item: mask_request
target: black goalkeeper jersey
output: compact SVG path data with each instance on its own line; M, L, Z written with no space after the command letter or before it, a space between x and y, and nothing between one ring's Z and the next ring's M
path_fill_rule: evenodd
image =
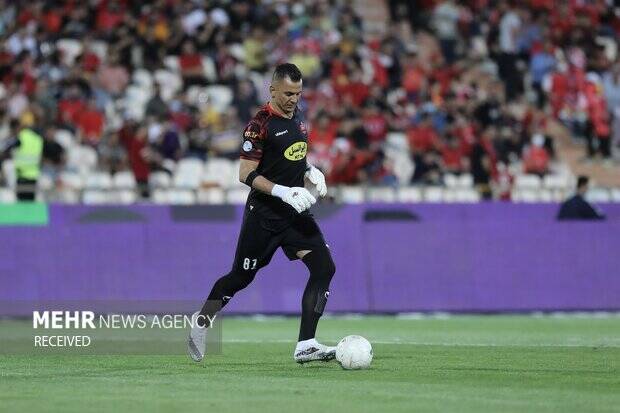
M259 162L256 172L274 183L290 187L303 187L307 164L306 159L308 135L307 128L301 112L296 108L293 117L289 119L281 116L271 109L270 104L265 104L250 121L243 132L243 143L240 155L242 159L254 160ZM256 211L269 220L289 220L298 214L294 209L279 198L261 192L253 188L249 194L247 203L250 208Z

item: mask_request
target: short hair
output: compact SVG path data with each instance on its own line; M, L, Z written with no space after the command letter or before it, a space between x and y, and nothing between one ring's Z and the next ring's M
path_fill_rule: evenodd
M581 188L585 186L589 183L589 177L588 177L584 175L580 175L577 180L577 188Z
M298 82L302 80L302 75L298 67L291 63L283 63L276 67L272 77L272 81L277 81L285 79L287 77L293 82Z

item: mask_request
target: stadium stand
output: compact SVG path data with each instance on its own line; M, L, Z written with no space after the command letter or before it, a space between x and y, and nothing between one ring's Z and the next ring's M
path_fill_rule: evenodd
M116 0L88 2L8 1L0 11L0 152L15 139L9 125L12 119L45 135L52 127L50 141L59 145L63 154L59 162L44 161L37 197L41 200L74 203L128 203L147 200L157 203L242 203L247 190L236 178L240 131L259 105L268 99L265 93L273 66L286 60L298 64L305 77L302 107L309 121L310 160L324 171L336 202L475 202L489 198L524 202L558 202L574 190L575 174L586 173L595 178L591 198L599 202L619 201L620 173L617 161L620 136L620 66L617 40L620 33L620 12L605 1L565 1L557 8L550 0L508 1L387 1L250 2L161 0L147 3ZM0 202L12 202L16 179L10 157L3 161Z

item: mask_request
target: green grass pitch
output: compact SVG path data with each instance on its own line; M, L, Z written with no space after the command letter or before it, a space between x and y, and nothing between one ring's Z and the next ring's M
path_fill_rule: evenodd
M411 317L328 317L320 322L318 338L327 343L334 343L346 334L361 334L373 343L375 357L371 369L364 371L344 371L336 362L298 365L291 360L298 326L297 318L227 318L223 323L223 354L210 356L202 363L194 363L186 356L138 356L0 355L0 411L75 412L89 411L318 412L559 412L620 412L620 315L604 317L594 314L568 317L496 316L461 316L421 318ZM16 321L2 324L0 333L10 335L22 328Z

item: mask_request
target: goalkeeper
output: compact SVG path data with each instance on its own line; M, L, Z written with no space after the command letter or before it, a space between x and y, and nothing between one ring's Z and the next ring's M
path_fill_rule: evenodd
M239 173L239 179L251 188L245 207L243 222L231 271L216 281L201 311L193 315L197 320L190 332L188 343L189 356L195 361L202 361L206 350L207 323L218 309L226 305L233 296L252 282L258 270L267 265L280 246L290 260L301 259L308 268L310 275L302 297L302 310L298 342L293 355L296 362L301 363L318 360L328 361L335 358L335 348L318 343L315 338L318 321L324 310L329 294L329 285L335 271L335 266L320 229L308 210L317 200L304 186L305 180L314 186L319 196L325 196L327 190L323 173L306 162L307 144L307 126L297 105L302 91L302 78L299 69L294 64L286 63L276 67L270 87L271 101L261 108L244 130Z

